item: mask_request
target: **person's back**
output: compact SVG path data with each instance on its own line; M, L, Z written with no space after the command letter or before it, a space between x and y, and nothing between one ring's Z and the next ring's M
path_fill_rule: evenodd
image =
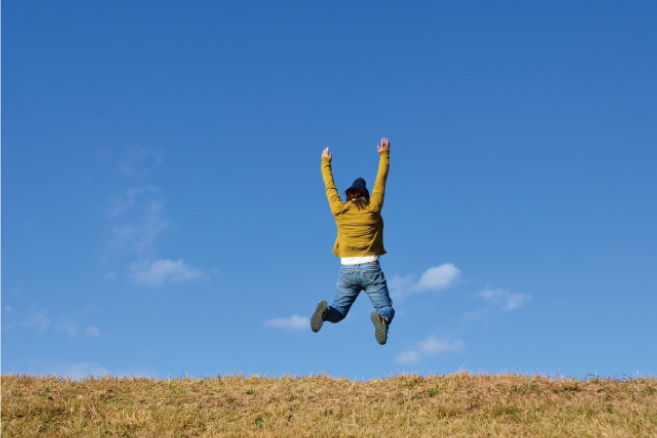
M335 255L341 258L341 269L336 298L331 306L321 300L311 318L311 327L314 332L319 331L324 321L338 322L345 317L360 291L365 290L377 311L371 314L371 319L375 327L375 335L379 343L384 344L387 340L388 327L394 316L394 311L389 295L386 281L378 261L379 257L386 253L383 243L383 221L381 214L389 165L390 142L384 137L377 148L380 156L379 167L371 198L364 179L358 177L350 188L346 190L346 202L342 201L333 181L331 166L332 155L327 147L322 153L322 170L328 201L337 226L338 231L333 251Z
M383 245L383 230L384 226L382 217L380 211L374 210L369 202L361 200L353 200L345 203L338 213L334 215L337 227L338 233L333 253L342 257L365 255L382 255L386 252Z

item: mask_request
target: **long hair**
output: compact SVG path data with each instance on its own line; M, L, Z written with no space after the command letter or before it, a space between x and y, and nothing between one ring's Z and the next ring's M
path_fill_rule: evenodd
M358 190L350 189L352 190L346 190L345 193L346 198L347 202L351 201L352 200L360 198L364 198L367 201L369 201L369 197L367 193L364 193Z

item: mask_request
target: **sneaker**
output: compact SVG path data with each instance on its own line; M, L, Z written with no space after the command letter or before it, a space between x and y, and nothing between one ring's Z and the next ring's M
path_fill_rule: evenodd
M375 338L379 344L383 345L387 342L388 325L385 320L384 316L381 315L376 312L371 312L371 320L375 328Z
M327 302L324 300L318 302L318 304L310 320L310 325L313 332L317 332L320 330L327 315Z

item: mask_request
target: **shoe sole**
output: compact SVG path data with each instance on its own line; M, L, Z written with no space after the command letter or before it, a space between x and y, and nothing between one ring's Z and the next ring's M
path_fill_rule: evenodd
M385 327L381 321L381 315L376 312L371 312L371 320L375 328L375 337L378 343L382 345L386 344L387 338L387 332Z
M322 326L324 321L322 316L324 312L327 308L327 302L323 300L318 303L317 307L310 320L310 324L312 332L318 332Z

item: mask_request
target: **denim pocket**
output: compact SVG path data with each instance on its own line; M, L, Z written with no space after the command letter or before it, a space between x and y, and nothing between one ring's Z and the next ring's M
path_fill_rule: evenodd
M369 284L374 285L382 284L386 282L386 279L383 272L379 270L375 271L367 272L367 277L369 280Z
M350 271L348 272L342 272L340 273L337 286L340 287L350 287L354 282L354 272Z

